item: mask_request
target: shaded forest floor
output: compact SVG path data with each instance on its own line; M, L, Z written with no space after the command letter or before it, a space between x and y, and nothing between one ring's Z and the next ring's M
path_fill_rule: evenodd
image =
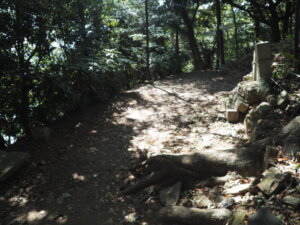
M58 122L52 127L53 133L49 142L21 142L13 148L31 153L32 157L31 161L13 178L0 187L0 224L39 224L98 225L145 224L154 225L156 220L153 216L156 210L162 205L154 199L141 193L133 196L121 196L117 194L128 174L128 170L141 157L162 154L183 154L192 153L209 149L223 149L234 148L244 142L246 137L243 124L229 124L225 119L224 112L225 108L224 99L242 77L226 76L213 72L196 72L176 77L172 77L146 85L124 92L116 97L112 102L106 105L96 104Z

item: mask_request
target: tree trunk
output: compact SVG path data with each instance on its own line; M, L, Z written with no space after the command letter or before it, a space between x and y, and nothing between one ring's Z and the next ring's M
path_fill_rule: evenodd
M187 34L189 42L190 47L192 52L194 64L194 69L196 70L200 70L202 66L202 61L201 56L197 42L194 32L193 24L188 15L185 8L181 7L180 6L179 12L180 10L180 14L186 26L187 30Z
M151 80L150 69L150 57L149 40L149 15L148 4L148 0L145 0L145 18L146 22L145 26L146 32L146 76L148 80Z
M272 6L274 7L270 7L271 21L270 19L269 25L271 29L272 40L275 44L276 43L281 41L281 33L279 23L280 25L280 20L278 16L278 14L276 10L276 6Z
M277 43L281 41L281 34L279 26L279 21L276 19L275 19L271 21L270 26L271 30L272 40L274 43Z
M225 64L224 47L224 40L223 31L219 29L222 23L221 12L220 0L215 0L216 11L217 25L217 33L216 31L217 37L217 47L218 57L221 65L223 65Z
M239 48L238 37L238 33L237 35L238 30L236 18L235 12L233 7L231 4L231 8L233 19L234 27L234 31L235 47L235 56L237 60L239 57Z
M255 32L255 38L257 42L260 38L261 37L260 24L259 20L256 18L254 18Z
M20 79L20 83L19 90L18 90L20 102L19 103L18 109L16 110L19 117L20 123L22 125L25 136L30 136L31 132L29 118L29 70L28 65L26 65L25 55L24 48L24 38L22 28L22 22L21 24L23 14L22 13L22 6L18 3L20 2L16 2L15 8L16 12L16 50L18 58L18 70Z
M283 21L282 34L284 39L285 38L289 31L290 19L292 17L288 16L291 10L292 6L292 2L288 1L287 3L286 1L285 10L285 17Z
M89 57L90 55L89 41L87 39L86 21L85 14L85 8L83 4L83 2L79 1L77 6L79 19L79 27L81 39L78 44L79 44L79 48L81 55L85 57Z
M189 208L182 206L169 206L163 208L159 211L157 216L161 222L172 224L176 223L191 225L207 225L211 224L216 225L224 225L230 219L231 215L231 214L230 210L222 208L220 209L205 209L193 208Z
M295 67L299 72L300 70L300 66L299 59L300 61L299 50L299 34L300 12L300 1L298 0L297 1L295 15L295 26L294 43L294 51L295 63Z
M176 73L180 73L181 71L180 60L180 56L179 41L179 28L178 25L175 29L175 51L176 63L175 67L176 65Z

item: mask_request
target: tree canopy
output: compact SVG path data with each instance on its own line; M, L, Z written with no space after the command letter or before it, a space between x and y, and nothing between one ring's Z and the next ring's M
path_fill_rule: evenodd
M162 78L168 75L185 71L215 69L250 52L255 42L261 40L276 42L294 38L295 46L298 46L299 32L299 1L266 0L262 1L242 0L170 0L62 0L1 0L0 5L0 111L0 136L8 145L11 141L10 137L30 136L35 127L49 125L66 114L94 101L104 101L119 91L130 88L143 81ZM300 53L295 50L295 58Z

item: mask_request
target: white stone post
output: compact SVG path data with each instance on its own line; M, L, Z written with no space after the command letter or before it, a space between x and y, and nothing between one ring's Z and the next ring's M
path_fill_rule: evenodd
M255 57L256 61L255 65L256 69L257 70L253 71L255 75L254 79L260 82L266 82L270 79L272 72L271 68L272 60L271 47L269 42L259 42L261 43L257 43L255 47Z

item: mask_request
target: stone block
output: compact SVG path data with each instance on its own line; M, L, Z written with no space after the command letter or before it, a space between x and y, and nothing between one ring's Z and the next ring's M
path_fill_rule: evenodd
M227 121L232 123L240 121L239 120L239 112L235 109L226 109L226 115Z
M257 80L261 82L268 81L270 78L272 73L271 64L272 64L272 60L270 59L265 59L263 60L262 60L257 63L258 73Z
M253 66L252 70L253 76L253 80L265 83L269 80L272 73L272 68L271 70L272 62L272 58L271 47L269 42L259 42L261 43L256 44L254 53L253 58Z
M238 88L237 89L238 93L240 93L241 97L244 99L247 104L252 105L261 102L262 96L262 90L259 82L257 81L246 81L248 82L243 81L238 84Z
M261 42L256 44L255 49L257 55L257 59L258 61L266 59L270 59L272 58L271 47L271 46L269 42Z
M2 182L4 181L12 175L13 175L13 173L17 171L30 156L28 153L18 152L8 152L0 151L0 182Z
M241 99L237 99L236 103L235 104L237 110L242 113L246 113L249 109L249 104L248 104L244 101Z

